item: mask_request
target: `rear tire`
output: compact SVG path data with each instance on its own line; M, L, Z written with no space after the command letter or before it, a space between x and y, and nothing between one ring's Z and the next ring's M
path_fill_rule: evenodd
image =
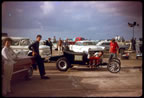
M121 63L119 59L117 58L112 58L111 62L112 61L115 61L119 63L121 66Z
M60 58L59 58L56 63L56 66L58 70L63 71L67 71L68 69L68 67L69 69L71 65L68 60L64 57Z
M116 61L112 60L111 60L107 66L107 69L112 73L118 73L120 71L121 67L120 63L119 62L115 60Z

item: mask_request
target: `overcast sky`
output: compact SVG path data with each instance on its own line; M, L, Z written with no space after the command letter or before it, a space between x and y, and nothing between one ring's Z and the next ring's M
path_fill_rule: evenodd
M68 37L69 38L77 37L80 36L84 37L88 39L92 39L96 40L103 39L107 39L115 37L117 35L123 36L126 40L128 40L132 38L132 28L128 26L128 22L132 23L135 21L140 25L135 27L135 37L140 38L138 37L142 37L142 6L141 2L119 1L74 1L61 2L59 1L50 2L50 1L46 2L42 1L36 2L16 2L12 1L14 2L3 2L2 5L2 32L8 33L9 36L30 37L28 38L35 39L37 34L41 34L43 37L43 39L48 39L46 38L56 36L57 40L60 36L63 39Z

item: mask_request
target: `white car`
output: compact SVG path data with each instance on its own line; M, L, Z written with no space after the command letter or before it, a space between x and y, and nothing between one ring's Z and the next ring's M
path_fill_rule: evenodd
M29 51L28 46L31 42L32 41L28 38L22 37L9 37L13 40L12 41L11 47L13 50L17 55L18 56L27 56ZM6 39L4 38L6 37L2 37L2 40Z
M95 45L100 46L104 46L106 51L108 51L110 47L110 41L107 41L103 40L105 41L100 41Z
M45 44L45 40L41 40L39 46L39 52L42 58L47 58L51 55L50 51L50 47L46 45Z
M100 50L104 51L105 49L105 47L101 46L96 46L96 42L94 41L90 41L86 40L84 41L78 41L73 45L69 45L69 49L75 52L83 52L88 53L89 48L90 49L96 51L96 50Z
M28 47L31 43L32 44L33 41L28 38L24 37L9 37L13 40L12 41L11 47L17 55L18 56L27 56L31 51L32 53L32 51L28 49ZM43 45L40 41L39 50L40 54L42 58L45 58L50 56L50 50L49 46ZM4 38L6 37L2 37L2 41Z

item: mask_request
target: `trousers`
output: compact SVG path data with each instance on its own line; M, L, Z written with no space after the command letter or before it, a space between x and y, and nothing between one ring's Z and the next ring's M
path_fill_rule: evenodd
M40 55L36 55L35 57L36 63L37 63L40 75L40 76L44 76L46 73L45 74L45 69L43 60Z
M11 62L9 62L5 61L3 67L4 65L4 70L2 82L2 89L3 87L2 91L3 95L5 95L9 92L11 92L11 80L13 72L13 65L15 65Z
M112 59L113 58L117 58L117 54L115 53L110 53L109 60L110 62Z

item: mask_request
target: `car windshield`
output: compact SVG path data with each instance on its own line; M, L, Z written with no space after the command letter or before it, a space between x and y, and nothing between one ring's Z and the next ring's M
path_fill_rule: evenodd
M13 39L12 44L14 46L19 46L17 45L22 46L28 46L30 44L30 40L28 39Z
M45 41L40 41L40 45L45 45Z

